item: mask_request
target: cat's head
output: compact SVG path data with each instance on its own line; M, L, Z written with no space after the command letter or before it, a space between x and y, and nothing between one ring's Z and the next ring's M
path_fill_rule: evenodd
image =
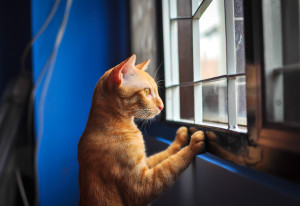
M145 71L147 69L150 59L140 64L135 65L136 55L133 55L118 65L111 69L106 73L105 83L107 87L108 92L110 92L114 99L117 104L116 105L120 111L130 116L143 119L150 119L159 114L164 106L162 101L158 93L157 85L154 79Z

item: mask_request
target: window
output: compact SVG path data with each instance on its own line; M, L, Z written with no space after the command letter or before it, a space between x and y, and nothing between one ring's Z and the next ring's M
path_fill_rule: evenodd
M300 161L300 116L299 109L300 99L296 92L299 87L300 78L300 35L300 0L294 0L288 1L278 0L162 0L162 7L164 60L166 119L167 123L174 122L177 126L182 124L195 126L203 131L213 131L216 136L217 142L207 141L207 151L224 159L265 172L298 182L300 169L295 169L295 164Z
M243 4L242 0L231 0L227 1L221 0L194 0L190 1L182 0L163 0L163 9L164 57L165 67L166 119L170 121L182 122L240 132L247 133L246 108L246 87L245 64L245 57L243 25Z

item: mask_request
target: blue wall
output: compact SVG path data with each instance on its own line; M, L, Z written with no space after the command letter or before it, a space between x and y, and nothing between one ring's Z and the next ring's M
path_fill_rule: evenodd
M37 162L39 197L40 205L78 205L79 196L78 179L77 146L78 141L84 129L91 103L94 86L101 75L107 70L129 56L129 52L127 10L128 2L120 0L115 1L95 0L73 0L71 11L65 34L59 50L45 102L43 124L43 134L41 138L37 137L37 142L41 142L37 154ZM62 19L66 1L62 0L54 19L41 37L34 46L33 53L33 73L35 81L49 56L53 47L57 31ZM32 33L36 34L51 10L54 0L32 0ZM35 132L37 135L42 123L38 113L41 88L42 84L38 89L35 101Z

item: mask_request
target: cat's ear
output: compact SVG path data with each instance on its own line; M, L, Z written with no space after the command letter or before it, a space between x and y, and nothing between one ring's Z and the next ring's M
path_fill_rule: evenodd
M150 62L150 59L148 59L148 60L144 62L137 65L136 64L136 68L140 69L138 70L143 70L143 71L147 70L148 66Z
M134 69L134 67L136 59L136 55L134 53L132 56L128 58L124 61L118 65L113 68L109 76L109 81L111 85L115 85L117 86L121 85L121 84L123 80L124 75L128 73L131 69Z

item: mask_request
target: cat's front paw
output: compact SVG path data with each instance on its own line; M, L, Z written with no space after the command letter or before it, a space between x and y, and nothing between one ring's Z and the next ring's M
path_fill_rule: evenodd
M183 126L184 127L181 127L177 130L176 135L175 142L179 144L180 144L181 147L185 145L187 143L188 139L188 130L187 128Z
M195 132L191 137L190 146L192 150L195 154L197 154L203 151L205 147L205 137L203 132L201 131L197 131L199 132Z

